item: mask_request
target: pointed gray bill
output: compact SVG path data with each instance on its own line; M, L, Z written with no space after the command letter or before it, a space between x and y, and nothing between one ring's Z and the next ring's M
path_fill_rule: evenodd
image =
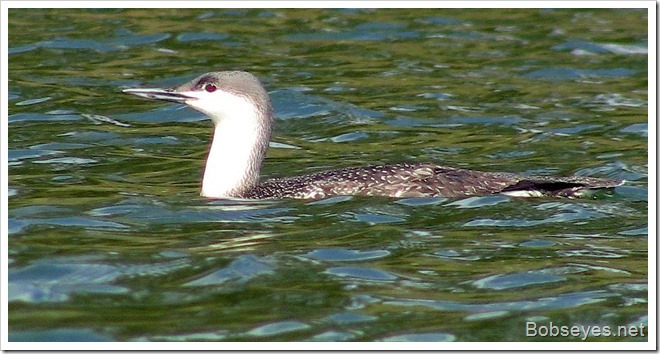
M137 88L135 89L124 89L123 92L134 95L144 98L154 100L159 100L180 103L184 103L188 100L193 100L197 98L189 96L182 93L175 91L171 89L149 88Z

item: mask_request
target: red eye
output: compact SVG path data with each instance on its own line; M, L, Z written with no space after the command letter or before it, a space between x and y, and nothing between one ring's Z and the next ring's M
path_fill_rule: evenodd
M215 85L207 83L207 84L204 85L203 88L205 91L210 93L216 91L217 87Z

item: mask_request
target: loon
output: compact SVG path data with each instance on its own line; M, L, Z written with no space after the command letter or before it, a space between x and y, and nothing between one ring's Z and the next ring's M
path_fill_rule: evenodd
M260 172L269 144L274 124L272 104L268 93L258 78L246 71L223 71L204 74L173 89L151 88L130 88L122 92L148 99L173 102L186 105L209 116L214 125L214 133L203 176L201 195L210 198L266 199L275 198L316 199L342 195L380 196L400 198L419 197L444 197L451 198L502 194L518 197L537 197L544 196L579 197L594 189L610 189L620 185L625 181L576 176L566 177L529 176L500 172L486 172L441 166L433 163L405 163L343 168L299 176L270 179L260 182Z

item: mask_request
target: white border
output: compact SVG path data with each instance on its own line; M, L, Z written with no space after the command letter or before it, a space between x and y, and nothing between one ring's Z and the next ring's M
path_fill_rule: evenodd
M531 2L527 1L399 1L386 0L382 1L261 1L185 1L187 2L169 0L159 1L36 1L4 0L2 8L302 8L437 8L643 8L652 9L655 3L654 1L538 1Z
M2 67L1 104L2 114L0 130L1 137L0 196L2 204L0 208L2 261L2 289L0 293L2 304L2 321L0 325L1 346L3 350L214 350L405 350L522 350L643 350L656 349L656 300L656 214L656 117L657 112L656 101L656 29L657 23L655 1L497 1L462 1L458 2L392 1L322 1L316 2L276 1L193 1L189 2L173 1L159 1L155 2L133 1L129 2L115 1L1 1L1 21L2 25L1 42ZM8 162L7 152L8 146L8 9L13 8L178 8L184 4L188 8L290 8L303 6L314 8L358 8L362 7L397 8L426 8L431 7L450 8L648 8L648 53L649 150L649 236L648 283L649 289L648 342L611 342L583 343L579 342L551 343L546 342L516 343L505 342L501 343L386 343L380 342L358 343L301 343L297 342L281 343L233 343L229 342L215 343L149 343L127 342L103 343L26 343L8 342L8 305L6 299L7 290L8 228L7 222Z
M657 29L657 5L654 1L648 9L648 55L647 59L648 71L648 169L649 176L648 181L648 284L648 326L657 326L657 250L657 165L657 119L658 115L657 106ZM657 327L649 332L649 344L654 343L648 348L657 351Z
M1 8L0 17L0 23L2 27L0 30L0 39L1 43L0 52L2 61L0 65L0 77L2 80L0 87L0 130L0 230L0 237L1 241L0 250L1 268L0 272L1 284L0 298L2 315L0 319L0 348L6 348L8 327L8 302L7 298L8 288L8 205L8 56L7 52L8 46L8 12L5 7L5 3L0 3Z

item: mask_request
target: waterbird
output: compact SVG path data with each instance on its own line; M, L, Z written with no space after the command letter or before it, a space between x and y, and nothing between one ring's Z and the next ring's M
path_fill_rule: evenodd
M454 198L500 194L518 197L582 197L594 190L610 189L620 185L625 181L581 176L556 177L548 176L528 176L504 172L488 172L443 166L433 163L396 163L344 168L291 177L273 178L260 182L260 173L270 141L274 125L273 108L268 92L257 77L247 71L222 71L206 73L175 88L125 88L123 92L148 99L172 102L186 105L207 115L214 123L214 132L202 180L201 196L212 198L270 199L277 198L317 199L342 195L379 196L400 198L421 197L439 197Z

